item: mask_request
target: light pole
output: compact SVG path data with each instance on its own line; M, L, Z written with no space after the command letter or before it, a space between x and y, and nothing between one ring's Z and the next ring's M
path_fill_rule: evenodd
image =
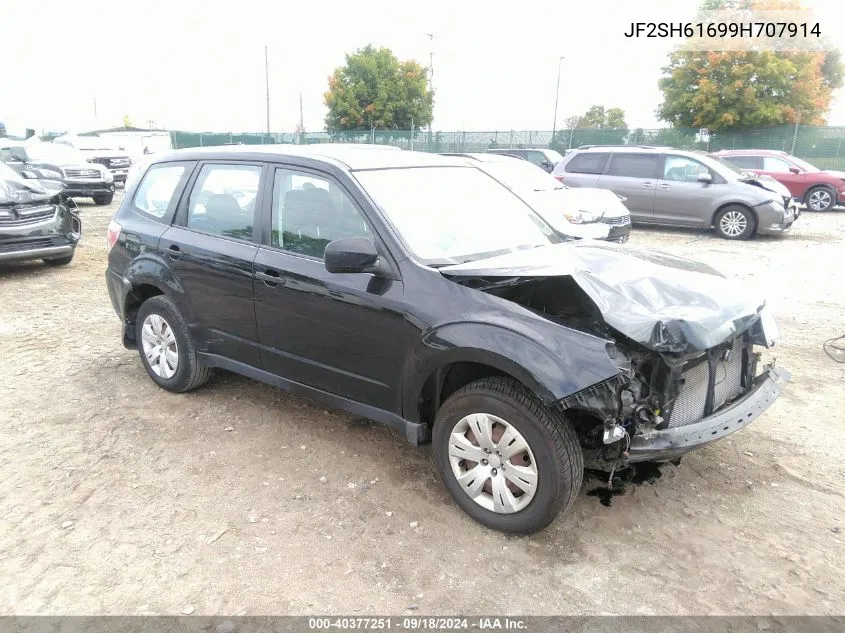
M554 140L556 135L556 123L558 110L559 90L560 79L562 62L564 60L564 56L560 56L559 60L556 86L555 107L552 134L552 140Z
M268 137L271 133L270 126L270 104L269 81L268 47L265 44L265 78L266 100L266 123Z

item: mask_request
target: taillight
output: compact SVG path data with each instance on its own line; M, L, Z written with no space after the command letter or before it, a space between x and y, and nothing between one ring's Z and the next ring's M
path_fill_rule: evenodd
M120 235L122 227L113 218L108 225L107 234L107 242L108 250L110 251L116 243Z
M555 178L560 182L564 182L564 176L562 175L554 175Z

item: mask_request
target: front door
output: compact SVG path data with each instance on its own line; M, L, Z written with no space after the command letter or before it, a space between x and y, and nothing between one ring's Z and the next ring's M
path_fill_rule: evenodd
M328 273L322 260L325 247L332 240L345 237L366 236L378 243L364 215L341 185L326 174L297 168L274 169L269 239L259 250L255 262L255 305L264 369L289 380L392 412L401 412L401 390L405 352L410 343L411 330L404 320L403 285L399 279L387 279L364 273L350 274Z
M160 251L168 261L176 282L184 294L184 304L188 309L185 316L195 342L200 350L254 366L260 366L253 295L253 262L258 251L257 234L254 218L263 167L257 164L209 162L201 166L177 212L176 223L162 235L159 245Z

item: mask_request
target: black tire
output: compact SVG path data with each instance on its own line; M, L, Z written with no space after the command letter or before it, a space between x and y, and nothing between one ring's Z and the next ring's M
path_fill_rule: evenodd
M44 259L43 261L48 265L53 266L64 266L69 265L72 261L74 257L75 252L70 255L65 257L57 258Z
M756 218L753 212L746 207L739 205L728 205L717 213L714 219L714 225L717 235L725 239L734 240L746 240L751 238L756 231Z
M94 203L99 206L105 206L111 204L113 200L113 194L109 195L95 196L93 198Z
M576 434L570 423L562 415L548 411L534 394L514 380L500 377L493 377L475 381L453 393L438 411L433 430L433 451L439 476L455 502L471 517L487 527L510 534L530 534L545 528L562 512L570 507L579 493L583 477L583 454ZM530 448L537 466L537 484L534 496L525 508L509 514L496 512L483 507L466 493L453 472L449 457L450 436L455 425L463 418L472 413L486 413L504 419L521 434Z
M195 346L191 340L183 318L174 303L162 294L146 300L141 306L136 317L135 333L138 349L141 360L151 379L163 388L171 392L182 393L198 388L208 381L212 370L199 362ZM145 355L142 337L142 330L145 319L151 315L161 316L172 331L176 340L178 361L175 373L169 379L155 373Z
M831 188L827 186L816 186L809 189L805 195L805 203L808 210L823 212L832 209L837 204L837 193Z

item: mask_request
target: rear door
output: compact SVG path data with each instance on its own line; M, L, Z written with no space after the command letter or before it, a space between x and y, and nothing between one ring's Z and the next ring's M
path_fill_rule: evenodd
M722 186L722 178L698 160L682 155L667 154L663 162L661 177L657 183L653 217L655 222L668 224L697 227L709 227L715 211L718 188ZM698 180L700 174L709 174L711 183L702 182Z
M625 204L629 210L632 222L653 222L654 202L658 172L662 157L657 153L620 152L612 154L604 173L599 178L596 186L611 190L615 193L626 198Z
M194 340L201 350L254 366L260 366L253 296L253 262L258 251L258 228L254 220L265 169L260 163L230 161L207 161L198 167L177 209L176 222L160 238L160 251L169 262L172 273L182 288L187 313L185 317Z

